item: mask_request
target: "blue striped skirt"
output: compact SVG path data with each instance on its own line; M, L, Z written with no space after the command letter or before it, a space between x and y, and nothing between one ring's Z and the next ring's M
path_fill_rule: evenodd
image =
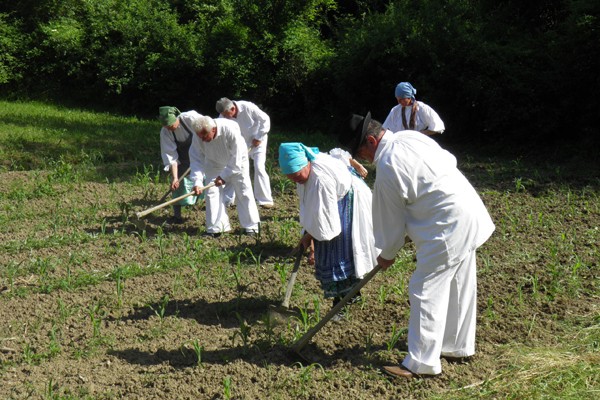
M355 270L353 257L352 240L352 222L353 200L354 194L352 188L342 199L338 201L338 211L341 223L341 233L336 237L328 241L320 241L314 240L315 260L315 276L320 282L326 298L344 296L358 280L355 276Z

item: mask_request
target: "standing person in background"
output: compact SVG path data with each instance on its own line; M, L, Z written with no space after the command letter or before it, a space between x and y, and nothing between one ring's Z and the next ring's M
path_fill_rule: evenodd
M171 179L171 183L170 187L174 198L192 192L193 183L187 176L180 180L181 176L190 168L189 151L194 134L191 125L192 120L201 116L200 114L195 111L180 112L176 107L168 106L159 107L159 120L162 124L162 128L160 132L160 140L161 154L165 171L170 171ZM180 201L173 206L174 216L168 221L173 224L180 224L184 222L181 213L182 206L195 204L196 200L196 196L190 196Z
M347 143L353 156L375 163L376 175L373 197L373 225L376 246L382 250L376 261L385 270L394 263L397 252L403 247L407 236L415 243L417 257L416 268L409 282L410 314L408 332L408 353L401 366L383 366L384 372L395 377L412 378L413 374L436 375L441 373L440 356L451 358L471 357L475 352L476 311L477 307L476 249L488 239L495 229L493 222L477 192L457 168L456 158L430 138L415 131L407 131L397 134L383 128L379 122L371 120L369 112L365 117L356 115L352 118L350 139Z
M373 268L378 253L374 246L371 217L371 191L361 178L351 173L344 162L327 154L319 153L318 148L309 148L300 143L282 143L279 149L279 164L282 171L288 178L297 184L297 190L300 203L300 223L305 233L300 241L299 247L309 250L314 243L314 254L315 276L320 282L326 298L333 298L334 307L358 281ZM342 312L333 318L339 321L344 317ZM350 302L354 303L360 300L360 293Z
M204 183L214 182L215 186L206 190L205 200L206 204L206 235L216 237L231 230L230 222L223 198L223 185L232 187L237 197L237 208L240 224L245 234L253 236L258 233L260 221L258 210L253 196L251 180L249 174L249 165L247 148L237 123L223 118L215 119L206 116L202 116L192 121L192 128L195 132L190 149L191 172L190 176L194 184L193 188L197 195L201 194Z
M270 179L265 167L268 139L268 133L270 129L270 119L268 115L252 102L239 100L233 101L225 97L216 102L216 110L221 117L233 120L239 124L241 132L249 149L249 156L254 162L254 196L258 205L265 208L272 208L274 204L271 191ZM231 191L226 191L227 195L226 203L233 203L234 199Z
M394 132L406 130L413 130L418 131L428 136L444 133L445 125L435 110L426 104L415 99L416 90L409 82L400 82L395 89L395 96L399 104L392 108L383 124L384 128Z

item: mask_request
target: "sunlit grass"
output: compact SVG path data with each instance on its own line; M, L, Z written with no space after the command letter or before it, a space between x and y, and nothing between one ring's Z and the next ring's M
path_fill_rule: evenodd
M582 328L572 337L562 337L563 345L551 348L542 346L534 347L512 344L504 348L502 356L498 360L499 370L488 379L448 392L442 397L434 397L448 399L479 398L483 396L487 398L509 398L513 399L530 398L579 399L590 399L597 398L600 393L600 376L599 372L600 358L600 326L596 315L596 324Z

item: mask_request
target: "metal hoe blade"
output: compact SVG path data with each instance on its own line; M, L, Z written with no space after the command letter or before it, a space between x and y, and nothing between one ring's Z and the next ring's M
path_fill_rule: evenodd
M289 305L291 296L297 275L301 262L304 253L303 249L299 249L297 254L295 260L294 266L291 274L286 286L286 291L281 305L277 306L272 306L269 312L274 319L279 322L283 322L282 319L286 319L288 317L297 316L297 313L289 309Z

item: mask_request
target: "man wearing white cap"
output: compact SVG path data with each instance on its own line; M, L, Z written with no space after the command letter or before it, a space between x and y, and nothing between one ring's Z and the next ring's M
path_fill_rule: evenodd
M215 186L207 189L205 194L206 208L206 234L215 237L231 230L230 222L223 199L223 185L232 186L237 198L237 210L240 223L245 234L254 235L258 232L260 220L256 203L253 196L251 180L249 174L249 165L247 148L237 123L223 118L215 119L203 115L192 122L192 127L195 133L190 149L191 177L194 183L194 190L197 195L201 195L204 183L214 182Z

